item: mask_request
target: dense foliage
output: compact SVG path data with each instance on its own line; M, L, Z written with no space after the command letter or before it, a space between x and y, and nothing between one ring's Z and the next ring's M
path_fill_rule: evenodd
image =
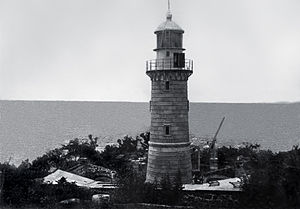
M8 163L0 164L0 169L2 172L0 185L2 189L1 196L1 203L11 205L33 205L43 206L56 203L61 200L71 198L77 198L84 199L91 198L91 192L85 189L79 187L74 184L71 184L62 180L57 185L52 185L42 184L41 179L50 173L53 168L58 169L67 170L77 164L83 159L91 164L103 166L119 172L120 173L126 173L130 167L129 159L136 158L145 154L149 138L149 133L143 133L134 139L128 136L118 140L118 145L106 146L103 152L96 151L97 143L98 138L91 135L83 139L76 139L72 140L67 144L52 150L34 160L30 164L29 160L25 160L17 167ZM138 147L137 143L141 142L144 146Z
M160 182L156 181L152 183L145 182L145 175L138 173L131 169L126 175L121 177L118 183L118 187L113 194L112 199L113 197L113 202L118 203L146 203L159 204L172 205L181 204L183 196L182 189L183 189L181 181L181 176L180 171L177 176L174 180L170 179L168 175L164 176Z
M35 174L28 166L24 166L25 162L17 168L13 166L2 164L2 168L5 169L5 179L4 183L3 188L2 200L5 204L18 206L23 205L33 205L46 206L55 204L62 200L70 198L76 198L87 199L91 196L90 191L79 187L74 184L69 183L62 179L56 185L42 184L39 180L34 178Z
M251 170L252 169L252 165L251 164L250 159L254 159L260 152L264 152L259 149L261 145L255 144L243 143L243 145L239 147L224 146L219 148L217 153L218 155L218 168L222 170L222 172L221 173L227 176L232 177L236 174L231 172L239 169L240 166L243 165L243 168L247 170ZM209 166L210 153L210 149L205 149L201 150L201 159L200 170L203 175L209 172L210 171ZM226 171L226 169L230 170L231 171Z
M261 151L251 159L251 163L252 169L250 178L245 180L244 188L244 197L242 201L243 204L250 207L271 208L300 208L300 150L298 146L297 146L290 151L286 152L280 152L275 154L269 151Z
M139 159L137 158L146 156L148 145L150 134L148 131L147 133L143 133L136 137L135 139L131 137L127 136L125 136L122 140L120 139L117 141L119 145L110 145L106 146L104 151L100 153L99 161L95 162L95 163L110 169L115 170L120 174L125 174L130 171L128 171L129 166L128 164L130 159ZM140 146L137 145L140 144Z
M184 195L179 171L177 178L172 182L167 175L159 182L149 183L145 183L145 172L133 169L131 161L132 160L147 156L147 150L149 139L149 133L144 133L134 138L127 136L118 140L118 144L114 145L106 146L103 152L97 151L97 137L95 138L91 135L84 139L76 139L72 140L67 144L48 152L31 162L25 160L17 167L8 163L0 164L0 170L5 174L1 176L2 188L1 203L15 206L26 205L48 206L69 198L90 199L92 194L89 190L81 188L69 183L62 179L55 185L42 184L40 180L44 176L48 175L52 168L59 168L63 170L67 170L75 165L83 159L94 165L99 165L117 171L118 175L118 188L112 193L112 201L116 203L134 203L141 202L148 203L177 205L184 204ZM240 208L300 208L300 150L297 145L291 151L275 153L269 150L261 150L259 145L246 144L237 148L233 147L222 147L218 149L218 154L220 173L218 174L230 177L235 176L241 176L243 180L243 194L240 200ZM201 170L202 174L209 173L209 159L210 155L209 150L201 150Z
M243 181L243 190L240 202L240 207L249 208L300 208L300 150L298 146L293 147L291 151L275 153L269 150L262 150L259 145L246 143L242 146L238 147L222 147L218 149L218 165L220 170L215 173L230 177L237 176L241 177ZM210 154L208 149L201 151L201 171L202 175L209 173L209 162Z

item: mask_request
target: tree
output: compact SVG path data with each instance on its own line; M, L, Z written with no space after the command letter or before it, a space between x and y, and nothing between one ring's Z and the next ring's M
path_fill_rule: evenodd
M97 153L96 149L97 145L98 138L97 137L93 138L91 134L90 136L89 134L88 139L80 139L76 138L73 140L69 141L69 143L65 145L63 145L61 149L66 151L66 157L67 159L76 161L82 158L85 158L93 160L96 157Z
M286 152L273 153L270 151L259 151L256 156L252 158L250 164L252 169L250 178L245 180L243 188L245 194L242 199L242 204L249 207L270 208L296 208L300 207L300 181L299 177L300 173L300 152L298 148L294 146L293 150Z
M163 204L172 205L181 204L182 202L183 195L182 191L183 187L181 179L181 173L179 169L174 179L171 179L168 174L163 177L160 182L159 195L160 193L158 203Z

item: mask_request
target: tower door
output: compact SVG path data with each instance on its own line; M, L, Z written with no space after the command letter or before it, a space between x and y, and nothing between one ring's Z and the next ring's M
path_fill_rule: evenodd
M184 68L185 66L185 54L183 53L174 53L173 67L174 66L176 68Z

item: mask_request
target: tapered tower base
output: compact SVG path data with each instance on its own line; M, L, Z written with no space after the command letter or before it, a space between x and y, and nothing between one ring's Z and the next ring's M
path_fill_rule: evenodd
M192 183L192 173L191 158L190 143L156 143L150 142L149 146L148 159L147 171L146 182L154 182L155 180L159 182L165 177L168 176L172 182L180 173L181 180L183 184Z

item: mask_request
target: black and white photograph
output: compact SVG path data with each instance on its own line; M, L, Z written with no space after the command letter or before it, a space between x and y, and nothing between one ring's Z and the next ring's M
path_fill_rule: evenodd
M83 209L300 209L300 0L52 0L0 0L0 209L61 209L66 208Z

